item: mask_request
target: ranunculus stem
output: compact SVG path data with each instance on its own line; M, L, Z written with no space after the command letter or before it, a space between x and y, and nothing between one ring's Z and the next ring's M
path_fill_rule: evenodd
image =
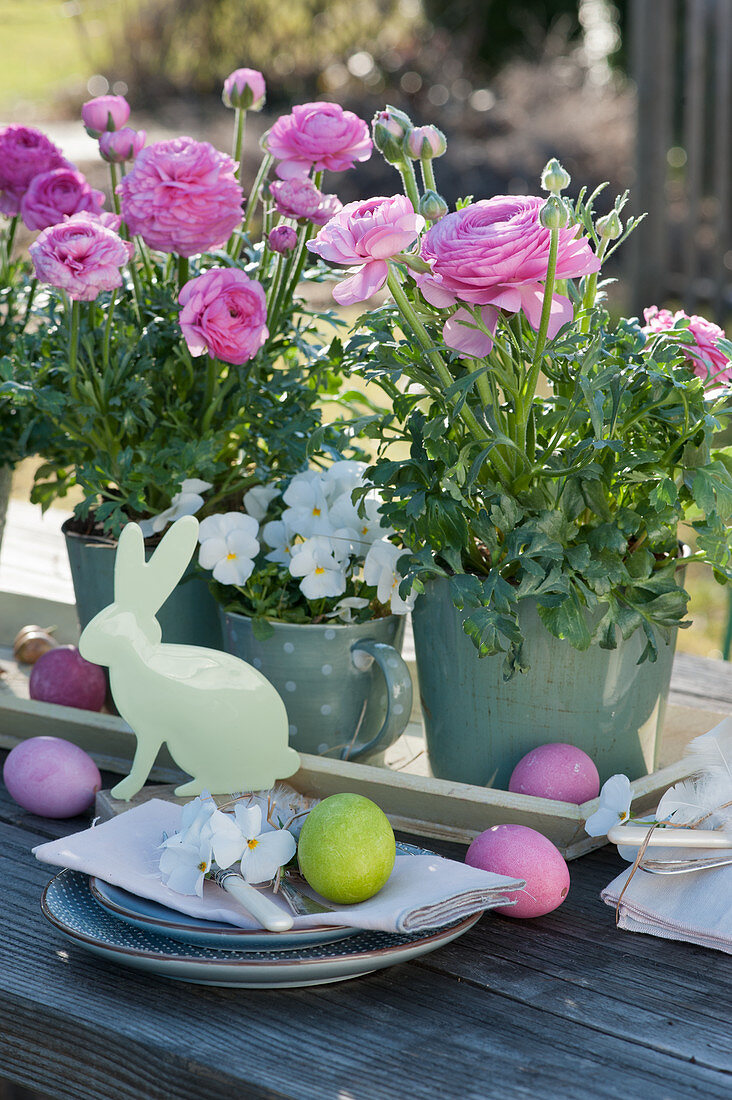
M70 323L69 362L69 370L71 375L75 376L78 354L80 325L81 313L81 303L77 300L72 300Z
M179 255L177 260L178 276L178 287L180 291L189 279L189 262L188 257L181 256Z
M436 373L446 390L452 386L454 380L447 366L434 345L431 337L407 297L393 267L389 266L388 286L400 311L420 343ZM478 443L485 443L488 436L465 401L458 414ZM450 401L454 406L458 399L455 395Z
M550 232L550 246L539 330L537 334L534 356L528 376L526 389L522 397L519 421L519 445L525 452L526 432L529 412L531 408L538 381L550 318L555 281L558 254L559 230L553 228Z
M240 182L243 174L243 150L246 116L246 111L240 108L235 108L235 121L233 151L232 156L237 165L235 173Z
M108 308L103 341L103 364L106 371L109 366L109 350L111 331L111 327L117 293L116 289L112 290Z
M229 252L235 260L240 255L244 237L249 231L251 224L259 199L259 191L274 159L271 154L267 153L262 160L248 197L239 238L231 237Z
M109 165L110 177L111 181L112 201L114 209L116 214L119 215L121 211L119 197L117 193L117 187L119 183L118 165L110 160Z
M423 183L426 190L432 190L436 192L437 190L432 159L428 157L424 157L420 160Z
M403 182L406 195L410 200L415 211L418 211L419 205L419 191L413 164L410 158L395 165L402 177Z
M598 273L594 272L588 276L582 303L582 308L584 315L581 320L580 327L580 331L584 333L589 332L590 324L590 318L589 311L594 304L596 298ZM609 242L608 238L602 236L597 253L597 259L602 260Z
M19 215L16 215L11 218L4 244L3 257L3 274L10 266L15 236L19 220Z
M25 331L26 326L30 317L32 307L38 284L38 280L35 277L30 280L28 295L26 302L25 310L21 327L21 331Z

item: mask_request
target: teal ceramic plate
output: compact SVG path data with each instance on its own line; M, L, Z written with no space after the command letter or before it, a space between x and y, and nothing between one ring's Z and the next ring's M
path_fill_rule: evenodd
M188 944L231 950L272 950L276 944L278 950L305 947L321 943L333 942L356 934L360 930L345 926L322 926L304 929L293 929L288 932L271 932L264 929L250 930L224 923L212 922L183 914L150 900L132 894L118 887L92 877L89 881L90 892L97 903L121 920L145 931L164 935Z
M482 914L477 914L436 930L408 935L363 931L340 941L297 949L242 951L233 951L181 943L123 922L96 903L90 891L87 875L65 869L49 883L43 893L41 908L49 922L74 943L107 960L160 976L196 984L252 988L273 987L299 987L342 981L416 958L452 941L472 927Z

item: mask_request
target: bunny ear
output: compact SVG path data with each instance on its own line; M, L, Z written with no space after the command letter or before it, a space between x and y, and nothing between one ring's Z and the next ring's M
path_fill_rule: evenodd
M184 516L175 522L165 535L149 561L137 571L134 579L135 591L133 597L134 605L146 614L155 614L175 588L185 571L197 543L199 526L198 520L193 516Z
M144 547L144 539L140 526L133 522L129 522L123 529L119 539L115 558L114 575L114 585L115 603L129 604L137 588L140 571L145 566Z

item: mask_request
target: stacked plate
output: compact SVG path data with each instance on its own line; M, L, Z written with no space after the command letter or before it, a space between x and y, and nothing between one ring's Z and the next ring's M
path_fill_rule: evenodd
M95 954L115 962L172 979L200 984L242 987L288 987L314 985L345 980L418 957L457 938L475 924L481 912L438 929L407 935L339 926L293 929L285 933L243 929L190 917L79 872L64 870L47 885L42 898L42 910L47 919L68 938ZM401 850L420 852L424 850L405 845Z

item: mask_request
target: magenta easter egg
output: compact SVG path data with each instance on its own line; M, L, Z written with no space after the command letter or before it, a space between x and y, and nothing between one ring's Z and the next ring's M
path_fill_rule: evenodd
M105 672L100 666L86 661L80 654L77 648L69 645L55 648L42 655L33 667L29 682L30 697L35 700L95 711L101 710L105 702L107 686Z
M50 818L63 818L74 817L89 808L102 784L100 773L95 763L85 751L67 740L44 736L28 739L15 746L7 756L3 770L3 779L9 793L16 802L31 813Z
M579 804L597 797L600 789L599 775L593 760L582 750L570 744L562 743L552 743L539 746L525 755L516 766L511 776L508 789L512 792Z
M547 914L563 903L569 891L570 879L567 863L553 843L540 833L528 827L514 824L496 825L480 834L469 847L465 862L471 866L526 881L526 890L508 892L507 896L517 904L496 907L496 911L512 917L529 918Z

